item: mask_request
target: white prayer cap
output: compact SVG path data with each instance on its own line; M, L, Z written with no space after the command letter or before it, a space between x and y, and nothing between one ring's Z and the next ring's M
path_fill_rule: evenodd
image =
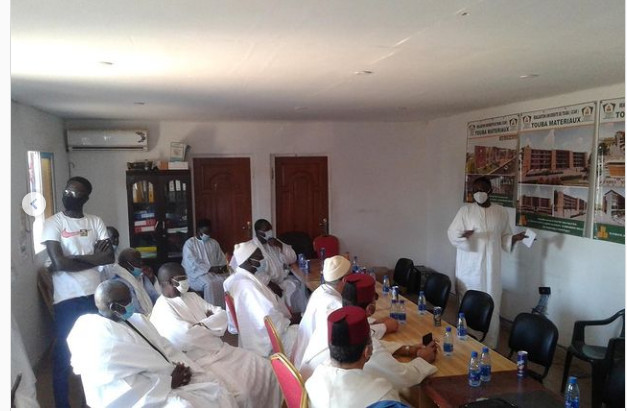
M351 265L350 261L344 257L340 255L336 255L325 259L323 269L323 275L325 281L334 281L339 279L343 277L350 272Z
M237 262L237 264L241 264L249 258L255 251L258 247L252 241L248 241L243 243L235 244L233 254Z

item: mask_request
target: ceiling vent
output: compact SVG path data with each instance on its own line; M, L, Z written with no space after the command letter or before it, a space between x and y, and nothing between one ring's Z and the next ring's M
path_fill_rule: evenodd
M128 130L110 129L73 129L67 130L67 147L68 151L89 151L114 150L148 151L147 140L148 134L147 130L137 129Z

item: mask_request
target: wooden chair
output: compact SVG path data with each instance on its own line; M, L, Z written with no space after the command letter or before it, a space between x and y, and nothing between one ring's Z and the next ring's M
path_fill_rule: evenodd
M269 337L272 345L273 353L280 353L285 354L282 342L270 317L271 316L264 316L264 323Z
M227 306L227 314L230 314L232 321L236 328L239 333L239 328L236 314L234 301L232 297L229 292L225 292L224 294L226 306Z
M279 383L286 404L288 408L307 408L309 402L303 379L298 371L295 367L283 353L275 353L270 356L271 365Z

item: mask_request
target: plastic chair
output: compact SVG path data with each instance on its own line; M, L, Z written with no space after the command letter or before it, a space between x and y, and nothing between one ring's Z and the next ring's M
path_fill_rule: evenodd
M463 297L459 308L458 313L463 312L467 322L467 326L473 329L473 330L482 332L483 336L479 340L476 336L469 334L474 338L481 342L484 340L488 332L494 307L494 303L492 297L488 294L484 292L476 290L468 290Z
M313 240L313 246L317 256L320 257L319 251L321 248L325 248L325 257L331 257L339 254L339 242L338 238L332 235L320 235Z
M277 237L281 241L291 246L296 254L297 255L304 254L307 259L315 258L315 253L313 243L311 238L306 232L296 231L292 231L283 233Z
M442 313L444 313L448 300L451 287L451 280L447 275L435 272L432 272L426 280L425 285L423 290L427 301L433 306L438 306L442 307Z
M529 376L541 382L547 375L552 363L559 335L558 330L554 323L544 316L528 313L520 313L515 317L512 327L508 343L510 350L508 358L511 358L513 353L522 350L527 351L528 355L528 361L538 364L544 367L544 372L540 374L532 370L526 369Z
M592 395L591 404L593 407L600 406L600 394L601 390L598 385L602 383L603 375L603 362L606 356L607 347L585 344L585 328L589 326L606 326L621 318L622 320L622 328L620 333L620 337L625 337L625 309L622 309L609 318L598 320L581 320L575 322L571 343L567 350L560 393L564 391L572 359L573 356L590 363L592 368Z
M225 292L224 294L226 306L227 306L227 314L230 314L232 318L232 321L239 333L239 328L236 314L234 301L232 297L229 292Z
M601 401L606 407L617 408L625 408L625 337L617 337L610 339L604 362L604 367L606 374L603 385L603 391L601 395Z
M412 293L417 292L420 286L420 280L419 273L415 268L412 260L408 258L400 258L397 262L392 277L394 285L398 285L401 289L401 294Z
M295 367L283 353L275 353L270 356L271 365L276 376L288 408L308 408L308 398L303 379L298 371Z
M264 316L264 322L265 326L270 339L273 350L273 353L280 353L285 354L285 352L281 340L271 319L270 316Z

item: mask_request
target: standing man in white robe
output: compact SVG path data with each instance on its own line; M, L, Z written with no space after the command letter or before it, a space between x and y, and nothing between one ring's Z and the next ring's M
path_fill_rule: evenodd
M239 346L252 351L264 357L268 357L273 349L264 323L264 316L269 315L281 339L286 355L290 357L298 330L297 322L301 316L292 316L288 308L282 300L256 277L256 271L264 272L267 263L260 249L251 241L237 244L234 249L234 257L240 262L235 273L230 275L224 283L224 289L233 297L236 315L239 327ZM229 314L229 329L233 329L232 324L232 314Z
M170 407L237 407L233 397L216 376L204 370L200 366L169 344L143 315L135 313L129 288L120 281L108 280L97 286L95 297L99 314L85 314L77 320L67 339L71 354L71 362L75 373L81 374L87 403L91 408Z
M210 237L211 231L211 222L207 219L201 219L197 221L196 230L196 235L188 239L183 246L183 251L182 264L188 276L190 287L194 290L203 292L204 299L209 303L216 306L225 307L223 288L223 283L228 275L227 259L218 242L214 239Z
M289 265L295 263L297 258L296 254L291 246L282 242L275 237L270 222L264 219L260 219L255 222L254 226L255 234L250 242L260 249L268 263L268 268L266 272L259 272L255 274L263 284L267 286L284 300L285 303L293 313L303 313L306 309L308 297L304 284L296 277L290 274ZM232 266L240 264L236 258Z
M227 325L227 312L220 307L209 304L195 293L187 292L187 277L183 268L180 264L172 262L161 265L158 275L164 293L156 303L150 320L161 335L168 339L173 346L183 352L202 367L218 375L224 384L234 396L240 407L280 408L282 397L280 388L269 361L253 352L224 343L220 337L224 335Z
M375 376L365 370L364 367L370 359L373 351L370 328L365 311L359 307L351 306L341 308L331 313L328 317L328 344L331 357L330 361L317 367L312 376L305 383L312 408L364 408L376 402L385 400L400 401L399 394L386 379Z
M494 302L494 308L488 333L483 343L493 349L497 349L498 337L500 328L499 317L502 291L501 278L501 249L507 252L511 251L515 243L526 237L524 231L513 236L509 223L509 218L506 210L500 205L491 203L489 196L492 192L491 181L485 177L478 177L472 184L474 203L462 206L449 227L447 232L450 243L457 248L456 267L456 284L458 298L462 298L467 290L478 290L490 294Z

